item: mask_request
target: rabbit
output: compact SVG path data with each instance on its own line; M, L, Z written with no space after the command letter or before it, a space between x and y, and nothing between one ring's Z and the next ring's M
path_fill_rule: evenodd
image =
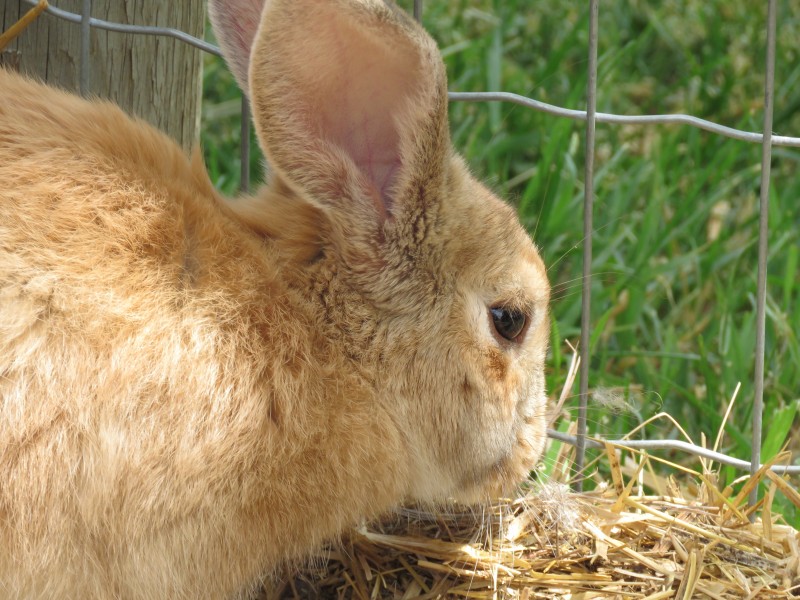
M512 209L476 180L449 142L446 71L436 45L420 26L395 5L373 0L209 0L213 26L230 68L251 102L255 130L270 167L269 183L252 196L227 200L213 188L198 153L188 156L168 137L103 100L85 100L0 69L0 597L9 598L185 599L238 597L256 589L262 577L305 557L361 520L375 518L404 502L479 502L512 492L542 457L546 423L545 357L549 335L549 285L541 256Z

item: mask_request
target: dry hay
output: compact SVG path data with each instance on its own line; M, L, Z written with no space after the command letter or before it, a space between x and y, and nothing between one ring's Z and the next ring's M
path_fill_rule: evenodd
M626 450L605 441L605 450L584 468L596 489L586 493L573 493L566 484L574 468L574 448L562 444L553 460L548 483L530 487L521 497L477 509L450 507L436 511L405 508L380 522L363 525L313 559L309 565L267 585L261 598L337 598L358 600L464 598L503 600L612 598L653 600L705 598L721 600L800 598L800 534L771 509L778 493L800 509L800 495L787 480L769 470L772 465L789 463L789 453L780 453L754 474L720 489L714 464L701 458L699 471L638 451ZM574 354L565 385L549 424L554 424L573 384L579 362ZM671 416L661 413L642 423L631 435L656 419L667 419L690 442L689 436ZM746 504L750 491L757 486L766 491L754 507ZM610 481L603 481L596 466L601 460ZM727 418L738 391L737 386L723 421ZM721 428L713 448L717 449L723 432Z
M647 467L650 457L620 465L620 450L609 448L605 457L610 463L613 482L588 493L572 493L565 484L549 483L527 491L520 499L502 502L482 509L450 509L436 513L405 508L384 521L359 528L304 569L285 578L264 595L268 598L340 598L367 599L446 598L525 599L544 598L747 599L800 597L800 534L770 511L776 493L784 494L797 505L800 499L786 481L763 468L734 494L730 488L718 490L712 472L694 473L692 485L680 490L672 477L660 477ZM747 495L757 481L765 484L768 492L757 506L748 510ZM660 495L642 495L640 489L662 489ZM750 515L759 515L751 524Z

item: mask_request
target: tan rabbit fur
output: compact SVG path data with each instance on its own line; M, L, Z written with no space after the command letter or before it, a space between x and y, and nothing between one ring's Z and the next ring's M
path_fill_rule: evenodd
M548 333L548 283L540 257L511 209L473 179L448 141L445 69L430 37L398 9L377 0L272 0L212 0L212 19L227 60L252 101L256 130L273 172L270 183L253 197L227 201L215 192L197 155L191 162L167 137L102 101L86 101L0 70L0 598L226 598L242 592L282 561L296 559L360 519L378 515L405 500L434 502L453 497L472 503L512 489L538 461L545 438L544 360ZM527 329L510 341L499 332L490 310L499 306L525 314Z

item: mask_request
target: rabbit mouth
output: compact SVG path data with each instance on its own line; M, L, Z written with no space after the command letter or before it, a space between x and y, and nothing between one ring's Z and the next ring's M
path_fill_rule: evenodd
M545 439L544 428L539 426L539 420L534 417L530 417L525 419L514 428L514 441L503 455L480 472L480 477L473 479L472 484L475 493L482 496L478 499L483 501L513 494L520 484L528 478L541 456Z
M497 498L510 495L524 478L526 471L519 469L519 461L511 454L482 469L479 473L474 471L466 476L460 483L458 490L453 496L455 501L465 504L477 504L491 502Z
M458 486L458 492L454 495L454 499L465 504L472 504L492 501L496 498L511 495L529 475L534 466L538 456L535 448L526 438L523 432L519 432L517 440L502 456L487 465L472 467L461 479Z

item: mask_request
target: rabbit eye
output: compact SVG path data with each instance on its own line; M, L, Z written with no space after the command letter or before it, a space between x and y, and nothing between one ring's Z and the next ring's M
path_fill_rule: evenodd
M489 309L495 331L504 339L513 342L520 342L528 324L528 316L522 311L514 308L502 306L496 306Z

